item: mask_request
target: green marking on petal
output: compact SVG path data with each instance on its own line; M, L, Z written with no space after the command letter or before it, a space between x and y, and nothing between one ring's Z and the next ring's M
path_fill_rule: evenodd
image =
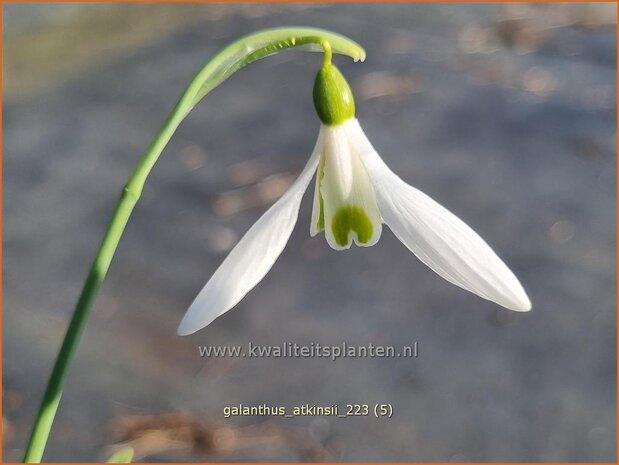
M319 193L319 205L320 211L317 226L318 231L320 231L324 230L324 201L322 196L323 195Z
M364 210L357 206L348 205L338 208L333 218L331 227L336 243L344 248L348 243L349 231L355 231L358 242L365 244L370 241L374 229L370 218Z

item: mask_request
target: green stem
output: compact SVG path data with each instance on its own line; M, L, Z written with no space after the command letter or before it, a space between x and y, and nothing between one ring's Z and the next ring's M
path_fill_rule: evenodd
M332 58L332 52L331 47L328 41L324 40L320 42L322 47L323 47L324 53L323 62L322 66L325 67L330 64L331 64Z
M157 158L182 120L174 112L162 128L145 154L134 175L124 188L114 213L89 272L52 371L24 458L24 462L40 462L62 393L64 381L85 327L93 302L104 279L120 239L134 207L139 199L143 184L150 169L149 161Z
M41 460L61 397L66 376L78 346L94 301L107 272L123 232L142 191L147 178L158 158L179 125L197 102L237 70L256 60L289 48L303 46L313 51L323 51L322 42L329 42L334 51L348 55L357 61L365 59L365 52L358 44L343 36L319 29L309 28L278 28L263 31L247 36L231 44L210 60L194 78L145 152L122 192L116 208L93 262L70 322L47 385L24 456L24 462L37 463Z

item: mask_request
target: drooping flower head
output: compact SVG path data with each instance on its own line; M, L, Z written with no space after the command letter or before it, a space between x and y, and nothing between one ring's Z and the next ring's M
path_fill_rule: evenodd
M220 266L193 302L180 324L177 334L188 335L204 327L238 303L267 273L283 250L296 223L301 200L315 172L316 176L310 234L314 236L323 231L329 245L336 250L346 250L353 244L365 247L375 244L381 236L382 224L386 224L400 241L425 264L448 281L481 297L515 311L529 311L532 305L516 277L484 240L459 218L422 192L406 183L390 170L368 140L355 116L355 105L352 92L345 78L332 62L329 45L325 43L325 60L315 79L313 94L315 108L322 123L314 150L301 174L284 195L253 225Z

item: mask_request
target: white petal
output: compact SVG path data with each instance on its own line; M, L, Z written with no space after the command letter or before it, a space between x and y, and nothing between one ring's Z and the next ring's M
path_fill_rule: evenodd
M313 237L323 230L324 230L324 215L322 198L320 192L320 185L323 177L324 157L322 156L323 146L323 125L321 127L315 151L316 149L321 153L320 157L320 161L317 169L311 219L310 228L310 236Z
M360 246L371 246L379 240L382 229L382 222L373 187L359 154L351 145L347 136L346 128L349 122L340 125L323 127L323 160L322 179L320 185L320 192L323 201L325 229L325 235L330 246L337 250L348 249L353 241Z
M315 149L303 171L289 189L249 230L230 253L201 291L187 311L178 328L178 335L191 334L203 328L238 303L267 273L283 250L288 241L297 220L300 203L319 161L320 151Z
M390 170L373 148L358 124L348 132L351 140L356 140L365 165L374 184L380 210L384 221L401 241L424 263L441 276L452 283L509 309L517 311L527 311L531 309L530 300L517 278L484 240L459 218L422 192L407 184Z

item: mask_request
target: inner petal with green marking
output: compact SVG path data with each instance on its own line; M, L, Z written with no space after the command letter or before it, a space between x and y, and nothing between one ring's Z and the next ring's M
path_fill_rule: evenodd
M331 227L336 243L343 247L347 245L349 241L350 232L355 232L357 241L362 244L366 244L371 240L373 229L372 221L362 208L352 205L348 205L338 208L332 220Z
M339 125L325 126L321 128L322 147L321 158L317 173L311 229L310 234L314 235L323 230L330 246L337 250L349 249L353 242L359 246L370 246L378 242L382 229L382 221L373 188L362 161L349 142L345 128L346 122Z

